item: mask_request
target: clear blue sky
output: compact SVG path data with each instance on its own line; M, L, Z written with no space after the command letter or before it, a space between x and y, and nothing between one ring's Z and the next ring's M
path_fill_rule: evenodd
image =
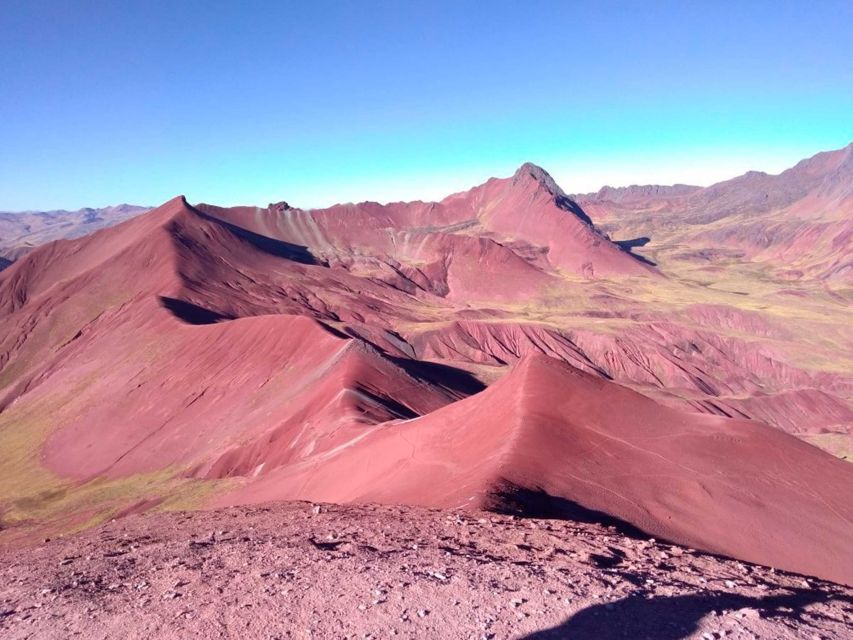
M470 186L492 175L507 175L527 159L548 168L567 191L588 191L604 184L686 181L705 184L752 168L777 171L819 150L841 147L853 140L853 2L553 2L321 2L117 2L6 0L0 11L0 210L71 208L124 202L155 205L181 192L192 201L257 204L284 199L299 206L317 206L341 200L432 198Z

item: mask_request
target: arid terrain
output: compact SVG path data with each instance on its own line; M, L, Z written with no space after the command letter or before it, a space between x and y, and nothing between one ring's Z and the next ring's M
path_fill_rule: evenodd
M18 638L51 633L138 637L168 630L217 637L248 625L252 636L340 636L533 637L708 637L843 637L851 618L848 588L853 581L853 330L853 145L813 157L776 176L754 172L710 187L630 187L571 197L533 163L437 202L361 203L306 210L285 203L225 208L177 197L144 214L132 207L101 220L96 233L21 250L0 274L0 539L7 576L1 622ZM292 500L369 506L313 507Z
M433 511L407 507L313 505L309 503L279 503L258 507L232 507L221 511L131 516L80 534L31 547L24 552L0 552L0 630L5 638L58 637L117 638L183 637L332 638L490 638L655 639L838 639L849 637L853 618L853 591L840 586L714 556L644 538L631 538L604 526L556 520L521 519L497 514Z

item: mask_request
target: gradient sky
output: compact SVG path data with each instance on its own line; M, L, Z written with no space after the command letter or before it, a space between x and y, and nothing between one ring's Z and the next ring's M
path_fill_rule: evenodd
M117 2L5 0L0 11L0 210L71 208L119 203L158 204L181 192L194 202L262 204L283 199L299 207L345 201L435 198L511 172L528 159L545 167L568 192L592 191L605 184L690 182L703 185L753 169L776 172L817 151L842 147L853 140L853 3L847 2L520 2L215 2Z

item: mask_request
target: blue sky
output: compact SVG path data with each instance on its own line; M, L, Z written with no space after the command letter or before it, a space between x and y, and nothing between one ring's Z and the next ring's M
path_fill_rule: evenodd
M181 192L194 202L262 204L284 199L297 206L319 206L338 201L436 198L471 186L492 175L507 175L528 159L547 168L568 192L590 191L604 184L693 182L703 185L753 168L776 172L817 151L841 147L853 140L853 3L847 2L419 2L63 2L10 1L0 10L0 210L71 208L126 202L155 205Z

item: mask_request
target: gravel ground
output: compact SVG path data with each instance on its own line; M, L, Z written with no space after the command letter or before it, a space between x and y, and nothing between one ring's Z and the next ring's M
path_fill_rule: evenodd
M158 513L130 516L80 534L23 547L0 549L0 635L6 640L25 638L276 638L498 638L649 639L656 640L736 638L853 638L853 589L622 534L612 527L553 520L522 519L488 513L460 513L403 507L318 505L301 502L186 513Z

